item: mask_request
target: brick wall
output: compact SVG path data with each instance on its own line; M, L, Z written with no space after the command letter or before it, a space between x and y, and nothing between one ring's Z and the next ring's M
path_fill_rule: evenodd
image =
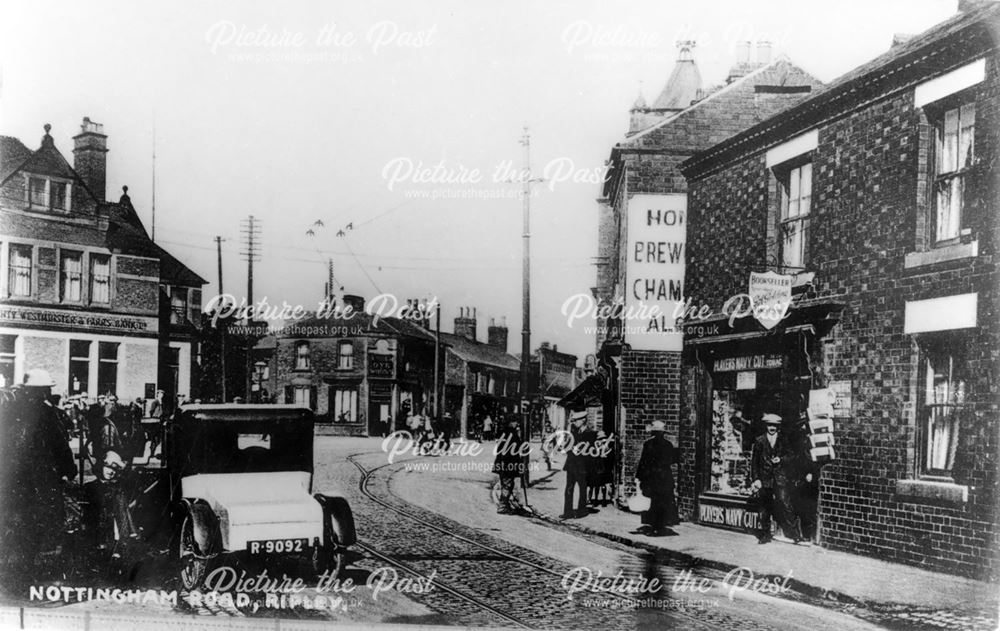
M969 226L978 245L978 256L906 269L905 256L928 248L926 234L931 204L925 178L929 134L922 112L913 105L913 90L903 90L820 126L818 146L813 155L813 208L808 237L809 269L816 272L815 285L802 299L831 298L845 302L845 310L820 350L818 380L850 380L854 383L851 416L836 423L838 461L824 467L821 482L821 536L824 546L984 579L998 575L997 479L1000 337L996 314L1000 281L996 264L997 227L998 87L997 58L990 57L987 66L987 79L976 91L976 164L967 179ZM774 182L760 148L692 181L689 199L687 295L717 311L725 298L744 291L751 266L773 252ZM919 409L924 390L922 368L924 337L904 334L905 305L909 301L978 292L978 327L942 336L968 362L970 411L962 425L953 473L955 484L968 486L968 502L954 503L916 499L897 494L897 481L915 478L919 465ZM685 380L685 418L688 423L707 422L698 418L698 385L693 364ZM697 432L682 427L682 446L689 450L697 446Z
M622 480L625 484L627 496L634 492L634 479L642 444L650 435L646 427L654 421L659 420L666 422L666 435L674 445L678 445L680 404L680 353L625 350L622 355L620 372L621 378L621 404L624 409L625 420L622 441Z

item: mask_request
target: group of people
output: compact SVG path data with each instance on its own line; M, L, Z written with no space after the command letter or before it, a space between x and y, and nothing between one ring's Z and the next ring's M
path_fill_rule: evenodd
M456 429L453 415L449 412L445 412L440 418L435 420L429 415L421 414L417 411L412 410L409 400L402 402L400 409L400 418L406 429L417 443L419 448L423 453L446 452L450 449L452 437Z
M26 370L23 383L0 390L0 544L6 549L2 578L36 577L54 564L39 563L39 559L64 555L68 532L79 530L96 549L110 549L116 557L120 543L139 537L129 509L133 487L130 483L134 461L147 454L146 462L155 457L162 443L163 423L170 415L161 390L148 406L143 398L123 405L110 393L91 399L85 392L64 399L52 393L54 382L46 370ZM73 454L72 444L81 445L79 459Z
M587 413L579 412L571 416L569 430L571 440L561 447L566 457L563 469L566 473L566 483L562 519L568 519L584 517L590 513L588 506L609 505L613 492L613 476L616 448L605 432L587 428ZM574 498L576 498L576 507L574 510Z

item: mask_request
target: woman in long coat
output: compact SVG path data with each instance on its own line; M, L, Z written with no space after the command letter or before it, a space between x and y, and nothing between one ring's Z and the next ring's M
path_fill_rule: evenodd
M674 492L674 482L671 467L676 460L676 450L665 436L665 424L661 421L654 421L651 426L652 437L644 442L636 472L636 477L640 483L640 489L643 495L650 498L650 509L643 514L642 523L650 527L654 536L665 535L666 527L680 522Z

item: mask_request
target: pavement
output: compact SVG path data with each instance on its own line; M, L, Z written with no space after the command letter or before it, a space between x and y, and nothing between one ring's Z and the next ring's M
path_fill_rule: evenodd
M789 586L801 593L830 600L886 609L973 611L997 611L1000 593L998 585L825 548L816 545L808 546L774 541L760 546L753 535L685 522L673 527L676 536L652 537L634 532L640 524L640 516L614 506L596 507L597 511L578 519L561 520L565 475L561 470L563 458L554 454L552 461L553 470L547 470L544 461L532 468L528 492L530 505L540 519L581 532L606 538L629 546L658 552L680 563L710 567L727 572L739 568L749 568L756 577L790 577ZM540 458L540 449L532 449L533 459Z

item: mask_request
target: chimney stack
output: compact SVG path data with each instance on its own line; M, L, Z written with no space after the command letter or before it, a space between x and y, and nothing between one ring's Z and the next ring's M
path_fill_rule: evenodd
M499 325L491 317L488 329L488 344L501 350L506 353L508 349L508 328L504 317Z
M75 144L74 149L74 169L99 202L106 201L106 167L107 137L103 132L103 125L92 121L88 117L84 117L81 126L81 132L73 138Z
M460 307L460 312L458 317L454 321L454 334L472 341L476 341L477 330L476 313L475 308L465 307Z
M758 41L757 46L757 63L760 65L766 65L770 63L772 51L771 48L771 43L767 41Z

